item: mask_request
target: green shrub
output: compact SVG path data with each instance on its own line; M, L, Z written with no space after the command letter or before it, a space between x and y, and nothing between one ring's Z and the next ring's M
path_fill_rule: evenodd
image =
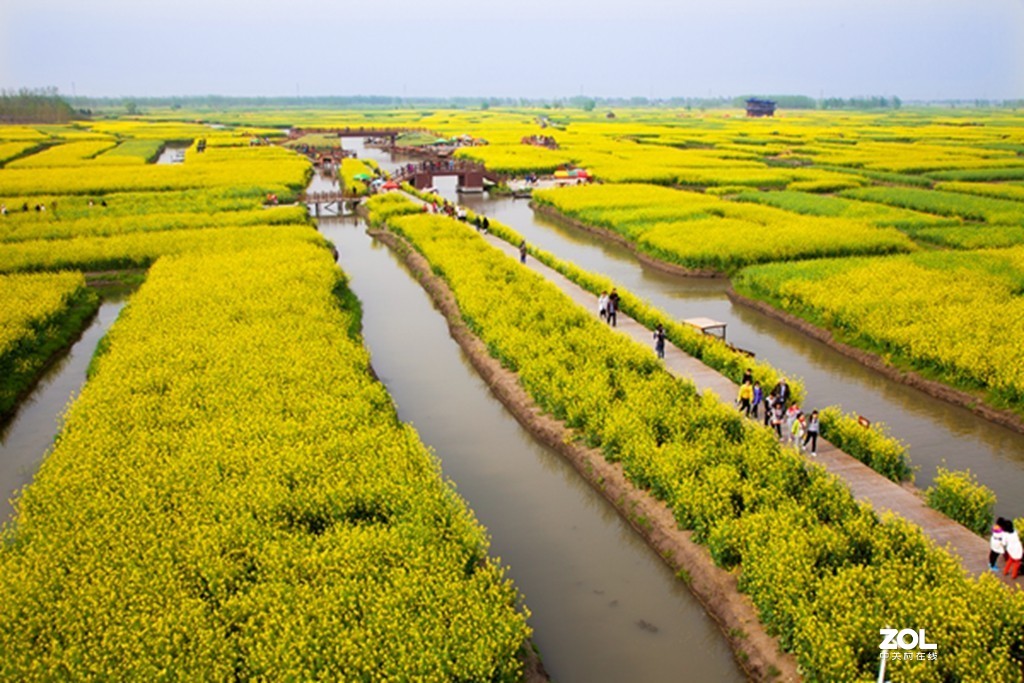
M905 444L887 434L884 423L874 423L867 427L860 424L857 418L844 414L834 405L820 411L821 435L839 448L894 482L913 481L914 473L910 463Z
M961 471L952 471L940 466L934 484L925 491L927 505L941 512L980 535L985 535L993 522L993 512L996 501L995 492L978 482L976 478L969 470Z

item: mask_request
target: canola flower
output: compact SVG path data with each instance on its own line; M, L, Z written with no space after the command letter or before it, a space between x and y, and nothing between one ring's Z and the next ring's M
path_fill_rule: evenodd
M990 532L994 518L994 510L996 503L995 493L988 487L980 483L970 471L953 471L940 466L933 484L925 492L925 498L929 506L945 514L981 536L985 536Z
M34 166L28 161L39 155L31 155L0 169L0 197L13 195L30 196L50 194L95 195L117 192L162 191L234 188L242 191L246 188L261 188L264 193L281 187L281 195L303 188L312 172L308 161L300 155L275 147L237 148L209 148L201 154L190 148L184 164L162 165L118 165L94 164L86 174L79 165L42 166L36 161Z
M137 140L125 140L112 149L108 150L93 158L94 162L100 164L112 164L139 165L155 161L164 147L164 141L157 139L139 139Z
M876 422L865 428L854 415L844 414L837 406L830 406L820 410L821 435L836 447L859 460L884 476L897 483L914 480L914 470L911 466L905 444L888 434L885 424Z
M342 185L347 191L362 195L366 195L369 191L368 186L363 177L373 177L374 168L364 161L359 159L351 158L343 158L340 167ZM360 176L359 180L355 176Z
M55 240L85 237L106 237L133 233L255 225L302 225L308 222L308 213L304 206L280 206L247 210L221 211L211 214L199 211L183 212L154 212L121 215L94 206L92 211L82 211L77 207L67 207L61 200L57 216L52 209L41 215L35 212L18 212L11 214L0 226L0 242L24 242L34 240ZM67 219L69 213L80 214L80 218Z
M638 249L657 258L691 268L706 268L729 273L743 266L760 262L861 254L904 252L914 250L915 244L895 229L874 227L864 222L839 218L808 217L769 207L728 201L713 196L646 185L595 185L534 192L535 200L577 220L619 233L635 244Z
M164 680L178 679L516 681L521 667L516 654L530 633L518 596L499 563L487 556L487 535L440 473L438 464L410 427L399 422L387 392L372 376L358 335L359 307L325 249L299 241L278 240L239 251L204 250L160 260L113 328L92 377L69 413L54 449L16 503L17 516L0 541L0 678L5 680L108 679Z
M1024 202L1024 186L998 183L974 182L962 182L950 181L936 183L935 189L939 190L969 194Z
M13 159L38 146L39 143L35 141L19 141L15 142L0 142L0 164L3 164ZM4 130L0 127L0 131Z
M218 131L208 125L181 121L147 120L134 118L123 120L100 120L89 122L89 129L98 133L114 136L120 139L149 140L181 142L190 142L199 138L221 135L224 131ZM239 132L241 136L246 132Z
M583 270L574 264L563 260L548 252L531 245L528 249L531 256L544 263L595 295L618 288L621 310L650 329L660 324L664 326L668 339L680 349L738 383L748 369L762 386L774 386L784 374L763 360L754 360L747 355L735 350L722 340L712 335L707 335L661 311L607 277ZM394 216L419 213L420 209L399 194L387 194L373 197L369 202L375 222L385 223ZM524 240L523 236L502 222L489 219L489 232L514 245L518 245ZM790 375L788 379L794 401L802 404L806 393L802 381ZM437 201L438 197L417 190L408 184L403 184L404 190L426 201ZM477 215L470 210L467 217L472 221Z
M57 145L23 158L8 163L5 168L12 169L23 169L53 167L62 167L86 165L96 156L114 148L117 144L116 140L109 138L105 140L94 140L71 142Z
M1024 220L1024 204L1017 201L937 190L926 190L918 188L875 187L843 191L843 196L876 202L929 213L994 224L1020 225Z
M934 179L961 180L1003 180L1024 178L1024 165L1017 154L1024 141L1016 112L973 112L967 128L965 119L903 112L881 114L801 111L786 111L775 119L748 119L729 111L696 113L661 109L630 109L613 112L585 112L568 109L542 113L493 109L486 112L453 111L329 114L307 114L317 125L391 125L428 130L444 136L468 134L488 144L459 150L456 155L484 162L494 171L517 174L532 172L545 173L570 163L590 169L602 182L636 182L704 188L736 187L833 192L881 182L930 187ZM560 149L548 150L521 144L521 137L538 134L554 136Z
M105 237L79 237L57 240L44 239L0 244L0 273L49 271L62 269L101 270L149 267L160 256L213 249L235 251L243 250L250 246L270 244L294 240L322 244L323 238L308 226L287 225L275 226L256 225L245 227L201 228L126 233Z
M552 173L557 169L573 162L573 158L563 152L520 143L516 145L470 147L457 150L454 156L461 159L467 159L483 164L490 170L519 176L528 172L545 173Z
M215 215L226 212L262 210L266 195L264 188L248 186L243 188L224 187L216 188L197 188L173 191L116 192L78 195L48 194L24 195L0 195L0 201L8 206L9 212L4 222L0 222L0 234L23 230L26 223L36 223L43 226L42 239L50 226L44 224L65 220L94 219L137 219L154 214L187 213L204 214L212 220L221 220ZM36 213L33 208L38 202L49 207L46 213ZM55 200L59 203L56 215L52 209Z
M838 333L842 339L958 387L986 392L988 402L1024 411L1024 357L1017 342L1024 333L1024 303L1018 295L1024 282L1024 247L968 252L933 252L877 258L831 259L802 263L760 265L742 270L734 281L736 288Z
M1020 680L1024 642L1024 593L1008 592L991 576L968 580L958 560L933 545L917 527L897 517L878 515L853 499L847 488L826 471L779 444L767 430L746 421L712 398L698 394L692 383L670 376L649 351L620 337L575 305L554 286L490 247L470 227L448 218L421 214L400 215L391 199L389 226L406 237L451 287L466 322L498 360L519 374L520 382L542 408L563 421L610 460L621 462L627 477L666 502L681 525L707 546L718 564L738 568L740 588L750 594L766 626L798 660L806 681L862 681L877 671L878 629L889 623L908 623L924 628L943 654L937 662L900 661L889 668L894 680Z
M49 136L35 127L26 125L5 125L0 127L0 140L5 141L32 141L36 143L44 140Z
M22 394L35 380L50 356L78 332L83 321L95 311L98 305L97 297L86 288L84 276L80 273L65 272L49 274L25 274L0 276L0 415L8 415Z
M895 227L902 230L940 225L961 225L961 220L954 218L946 218L926 213L865 201L831 195L821 195L792 190L756 192L747 190L739 193L734 198L738 201L762 204L805 215L828 217L838 217L863 220L880 227Z

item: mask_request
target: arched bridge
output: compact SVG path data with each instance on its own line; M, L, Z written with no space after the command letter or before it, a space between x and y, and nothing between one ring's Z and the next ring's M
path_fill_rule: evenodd
M484 179L496 184L502 181L502 176L487 169L483 164L466 160L435 157L412 163L408 163L396 170L393 174L395 181L408 182L418 190L422 190L432 187L434 178L438 176L455 176L457 180L457 190L461 192L482 192L484 188Z

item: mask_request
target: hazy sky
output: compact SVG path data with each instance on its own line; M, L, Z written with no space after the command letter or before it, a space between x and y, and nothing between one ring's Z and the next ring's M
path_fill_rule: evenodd
M103 96L201 94L248 95L355 95L559 97L575 95L671 97L764 93L820 96L897 95L905 99L1024 98L1024 0L543 0L398 0L354 2L345 0L0 0L0 88L55 86L64 94Z

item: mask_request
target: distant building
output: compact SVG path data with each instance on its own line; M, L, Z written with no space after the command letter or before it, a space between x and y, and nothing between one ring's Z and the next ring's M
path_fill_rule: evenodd
M746 112L748 117L770 117L774 116L776 106L776 102L769 100L756 99L752 98L746 100Z

